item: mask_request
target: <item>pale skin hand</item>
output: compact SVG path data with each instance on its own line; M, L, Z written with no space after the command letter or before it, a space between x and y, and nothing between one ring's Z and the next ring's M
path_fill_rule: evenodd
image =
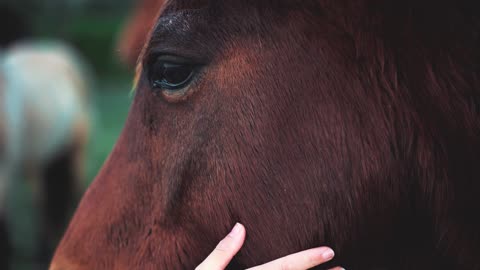
M319 247L290 255L265 264L247 269L250 270L306 270L327 262L331 260L334 256L334 251L327 247ZM215 249L195 270L224 270L242 246L245 240L246 232L244 226L240 224L236 224L232 231L219 243ZM344 270L344 268L338 267L330 270Z

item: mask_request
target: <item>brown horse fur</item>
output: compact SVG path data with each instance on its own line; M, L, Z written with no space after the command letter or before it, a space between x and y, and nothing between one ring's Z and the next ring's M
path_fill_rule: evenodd
M194 269L237 221L244 223L248 231L246 244L228 269L244 269L303 249L324 245L333 247L338 255L333 263L317 268L324 269L335 264L351 269L448 269L465 270L480 269L480 218L480 110L479 66L480 10L474 1L320 0L172 0L167 3L142 57L143 66L134 103L122 135L103 169L84 197L56 253L51 269ZM159 54L174 54L202 63L203 67L190 86L188 98L173 103L159 90L151 90L148 77L151 64Z
M121 59L129 66L135 67L136 63L144 45L147 41L149 31L155 23L156 18L158 17L161 6L164 4L165 0L137 0L134 10L127 21L123 31L122 32L118 44Z

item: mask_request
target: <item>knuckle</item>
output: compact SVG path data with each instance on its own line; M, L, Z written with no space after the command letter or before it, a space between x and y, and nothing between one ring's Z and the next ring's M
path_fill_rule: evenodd
M227 252L227 248L226 250L225 247L219 245L219 246L216 247L214 251L214 252L219 253L223 253Z
M224 253L229 251L231 247L231 240L230 236L227 236L226 238L219 242L219 244L215 247L215 251L219 252Z
M215 248L214 252L223 253L227 251L226 247L225 246L221 241Z
M280 265L280 270L291 270L293 269L290 261L286 260L285 260L281 262Z

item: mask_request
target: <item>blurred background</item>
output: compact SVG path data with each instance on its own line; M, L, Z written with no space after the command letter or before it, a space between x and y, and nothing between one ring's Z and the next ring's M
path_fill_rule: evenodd
M46 269L54 247L64 229L65 221L57 221L70 217L82 193L98 172L120 133L133 98L131 93L134 73L132 60L120 55L127 20L136 12L138 3L131 0L0 0L0 103L0 191L5 195L0 195L0 222L6 223L0 236L0 269Z

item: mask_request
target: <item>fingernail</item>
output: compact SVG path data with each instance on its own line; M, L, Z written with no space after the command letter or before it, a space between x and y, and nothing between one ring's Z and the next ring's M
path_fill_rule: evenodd
M334 256L335 255L333 250L329 249L328 249L324 251L322 255L325 260L331 260Z
M239 223L235 223L237 224L235 225L230 233L230 236L235 236L239 235L242 229L241 225Z

